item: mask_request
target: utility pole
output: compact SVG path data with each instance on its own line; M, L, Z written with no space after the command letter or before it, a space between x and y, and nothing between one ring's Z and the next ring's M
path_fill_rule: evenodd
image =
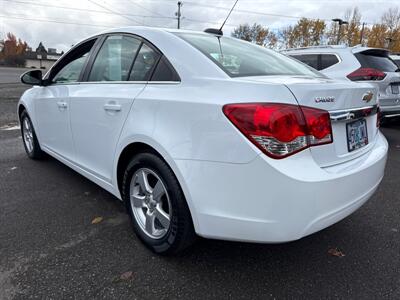
M364 22L363 21L362 26L360 37L360 44L362 45L363 40L364 30L366 23Z
M177 28L180 29L181 13L181 8L183 4L181 1L178 1L177 3L178 7L178 11L174 14L177 16Z
M341 30L341 26L345 24L348 24L348 22L343 20L339 18L334 18L336 19L332 19L332 21L337 22L339 25L338 33L337 38L337 45L339 45L340 39Z

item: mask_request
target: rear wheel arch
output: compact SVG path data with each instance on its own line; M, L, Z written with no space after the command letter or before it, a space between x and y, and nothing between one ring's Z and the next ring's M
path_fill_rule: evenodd
M136 155L140 153L151 153L155 154L164 160L160 153L159 153L152 147L147 144L140 142L135 142L126 146L123 150L119 156L117 166L117 179L118 189L122 195L122 185L125 169L129 163L132 158Z
M123 181L125 170L132 159L136 155L142 153L151 153L157 156L166 163L169 168L171 169L175 176L185 197L187 205L188 205L191 217L195 230L198 226L196 216L193 212L193 204L192 204L188 194L189 194L188 190L186 189L177 171L168 161L161 153L152 146L147 143L141 142L133 142L125 146L125 147L121 152L118 158L118 162L116 166L116 175L118 190L122 198L122 189Z
M24 112L22 111L27 111L27 110L23 104L20 104L18 107L18 115L20 121L21 118L21 114Z

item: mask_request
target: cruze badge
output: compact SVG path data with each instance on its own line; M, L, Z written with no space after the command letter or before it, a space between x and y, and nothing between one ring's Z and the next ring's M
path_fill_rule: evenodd
M373 95L375 95L370 91L369 91L363 95L362 99L363 101L368 103L369 102L373 99Z
M332 96L329 96L325 97L315 97L314 99L316 103L331 103L335 102L335 98Z

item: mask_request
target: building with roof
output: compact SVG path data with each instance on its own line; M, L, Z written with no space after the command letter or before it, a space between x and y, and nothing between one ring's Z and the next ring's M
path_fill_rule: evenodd
M47 69L48 69L62 56L63 52L58 53L56 48L50 48L46 49L42 43L41 41L35 51L32 51L32 49L27 49L25 66L28 68Z

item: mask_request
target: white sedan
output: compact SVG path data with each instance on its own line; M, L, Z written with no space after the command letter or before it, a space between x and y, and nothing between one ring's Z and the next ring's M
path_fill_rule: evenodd
M327 227L352 213L368 200L377 188L384 174L388 145L379 129L376 89L368 84L334 81L300 63L279 53L239 40L210 33L137 27L111 30L84 40L69 50L43 77L40 70L31 70L21 77L22 82L33 85L20 99L18 109L25 149L29 158L38 159L46 153L56 158L125 202L137 236L156 253L173 254L189 246L197 235L209 238L269 243L285 242L298 239Z

